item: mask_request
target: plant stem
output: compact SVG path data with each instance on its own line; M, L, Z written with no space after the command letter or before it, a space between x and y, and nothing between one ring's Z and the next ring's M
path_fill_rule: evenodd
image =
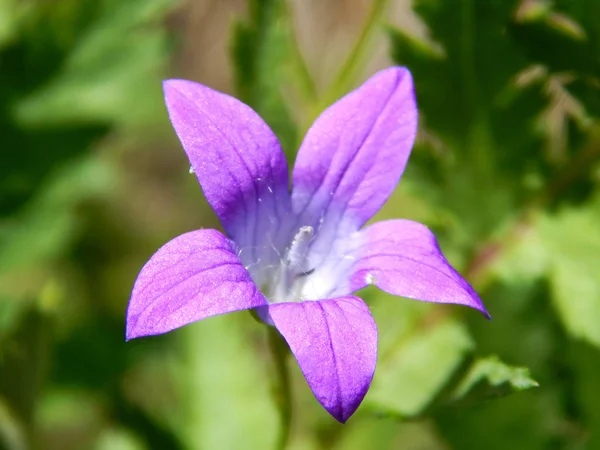
M316 103L318 99L316 85L306 63L300 48L294 26L292 14L289 13L289 5L286 5L286 15L288 22L290 38L289 40L290 60L293 66L294 72L296 74L298 83L302 94L311 105Z
M366 50L369 39L373 31L374 26L378 21L387 4L387 0L373 0L370 12L356 41L351 51L342 66L339 72L324 99L326 106L330 104L350 89L354 72L363 55Z
M272 354L276 376L276 380L273 386L273 394L279 410L281 418L281 430L277 448L284 450L287 446L289 439L291 428L291 421L292 411L290 378L287 363L287 358L290 352L287 344L277 330L273 327L268 327L268 334L269 346Z

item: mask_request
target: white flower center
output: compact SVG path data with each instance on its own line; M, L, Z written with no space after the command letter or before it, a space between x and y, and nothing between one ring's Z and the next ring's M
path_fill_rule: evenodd
M294 302L319 300L347 294L348 275L354 259L350 244L355 241L356 236L350 232L343 241L322 227L315 228L307 225L296 229L294 234L279 228L279 237L266 233L261 237L262 245L255 247L247 247L240 252L240 258L251 275L255 283L270 303Z
M290 244L280 256L280 261L276 268L271 273L270 279L264 280L263 286L263 291L269 301L273 303L296 301L301 301L306 299L305 287L313 282L311 278L316 268L307 266L309 261L308 257L311 243L314 237L314 231L312 226L303 226L295 235Z

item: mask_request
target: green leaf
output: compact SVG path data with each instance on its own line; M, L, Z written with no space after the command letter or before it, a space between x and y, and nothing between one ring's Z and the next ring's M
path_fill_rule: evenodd
M568 72L572 79L570 90L596 117L600 115L600 57L600 25L596 19L600 14L600 4L594 0L561 0L546 4L547 14L531 17L517 15L517 22L510 29L531 58L549 68L552 73ZM532 5L540 2L534 1Z
M444 306L426 304L410 300L404 300L381 294L384 305L379 302L372 308L380 333L378 365L370 391L365 400L373 409L404 417L416 416L428 406L446 385L451 377L461 365L465 357L473 348L473 343L465 327L457 320L445 314Z
M167 55L167 35L159 25L165 14L174 6L171 0L135 0L124 2L114 1L106 2L105 7L100 8L95 20L81 33L56 76L15 105L14 113L18 122L30 126L103 122L120 124L147 123L157 117L157 111L162 111L161 80Z
M573 337L585 340L593 345L600 346L600 328L597 322L600 312L600 250L600 195L596 194L590 201L576 207L564 207L553 213L537 213L523 229L517 241L507 245L507 251L503 253L493 266L492 271L507 283L518 283L547 277L556 311L565 328Z
M31 4L14 0L4 0L0 2L0 48L8 43L18 35L18 30L21 25L23 19L31 9Z
M3 345L0 349L0 399L5 399L7 406L14 415L14 419L20 423L26 431L30 431L35 419L36 406L41 393L50 362L51 334L54 317L31 304L30 307L16 326L12 330L6 341L10 345Z
M114 166L96 158L85 158L61 168L43 187L41 191L21 213L0 224L0 269L5 270L13 269L31 264L42 264L52 258L60 255L76 236L78 218L73 209L81 201L106 194L117 186Z
M108 428L102 431L94 445L93 450L143 450L147 448L138 437L129 430L122 428Z
M13 329L17 326L29 304L26 302L4 293L0 290L0 344L2 344L6 335L10 334Z
M573 379L571 384L576 398L586 420L587 436L586 442L588 449L600 448L600 433L596 430L600 430L600 391L596 388L597 384L598 374L600 371L600 353L598 349L583 342L572 342L567 349L569 366L573 369Z
M529 389L514 395L482 401L475 395L465 401L458 401L454 408L450 397L465 375L466 370L451 388L440 399L438 408L430 410L438 428L450 447L463 450L504 450L508 448L522 450L545 449L551 447L553 441L563 444L570 441L571 436L565 436L555 429L553 424L568 420L563 404L572 386L572 380L566 376L562 359L568 352L565 348L566 338L557 326L550 302L547 283L542 280L524 283L518 279L511 282L495 282L481 293L493 316L493 321L484 321L472 314L469 321L479 354L500 356L503 360L530 367L536 378L543 386L539 389ZM484 381L481 385L484 394L495 389Z
M477 133L490 133L502 143L512 139L522 139L531 136L527 129L527 121L519 123L515 117L511 121L521 133L513 131L512 136L503 136L497 126L506 126L510 115L516 114L520 118L526 118L533 106L528 103L519 106L528 106L527 111L519 110L517 104L503 105L501 101L508 91L515 89L510 83L515 74L526 68L529 62L511 39L504 35L503 30L510 21L516 1L494 2L418 0L415 4L415 11L424 19L430 30L432 41L424 41L408 35L399 30L392 31L393 57L398 62L407 65L414 74L419 104L427 123L427 127L434 131L457 151L476 156L473 147L482 136L477 137ZM479 150L487 155L493 142L479 141L487 146ZM504 122L496 120L494 116L503 114Z
M595 119L590 113L592 103L600 100L598 59L587 55L597 55L598 25L592 25L589 12L583 13L579 2L572 2L563 8L573 14L560 15L558 10L544 9L528 12L523 2L513 1L502 2L417 0L413 7L429 29L428 38L415 37L401 30L390 30L394 61L409 67L413 74L421 116L421 138L406 174L423 186L422 191L442 208L452 211L460 221L462 235L454 234L466 250L472 250L476 238L487 238L533 198L544 195L544 186L550 184L559 175L563 164L582 152L582 133L588 134ZM574 33L576 22L583 24L581 33L590 39L563 37L570 45L552 45L553 41L536 40L526 24L549 20L556 26L570 27L570 35ZM581 200L589 196L585 175L572 181L571 192ZM546 52L563 64L551 64ZM587 16L586 20L570 20L583 14ZM582 84L589 87L582 91Z
M600 346L600 327L597 322L600 314L600 196L598 195L585 206L577 208L565 208L555 215L545 215L540 218L537 226L540 238L544 244L547 251L548 272L555 306L559 316L568 332L574 337L583 339L596 346Z
M250 5L250 18L248 22L239 22L235 25L233 39L233 58L235 66L235 74L236 90L242 101L251 106L271 127L279 139L285 151L289 154L295 152L297 129L283 95L293 51L291 41L291 25L284 0L251 0Z
M182 369L182 395L184 415L179 434L191 449L273 449L278 439L279 417L270 391L271 375L266 370L267 365L249 338L259 325L248 314L242 313L211 318L187 327L182 331L187 354L186 365Z
M15 24L10 40L0 47L2 66L0 73L0 127L2 131L4 151L0 163L0 214L15 214L35 195L47 177L65 162L81 156L110 131L111 126L139 125L154 121L166 115L162 102L161 79L166 66L169 38L163 23L164 16L173 5L171 0L96 1L92 0L65 0L60 2L17 2L17 9L12 8L14 1L4 5L11 24Z
M26 450L28 446L24 428L15 415L0 395L0 448L11 450Z
M526 390L534 387L538 387L538 383L531 377L527 368L509 366L500 361L495 355L490 357L479 359L475 361L464 378L459 384L452 395L453 400L470 401L494 397L504 396L514 392Z
M407 176L427 187L425 191L442 208L453 211L465 228L464 241L468 247L478 237L485 237L501 223L526 192L524 181L530 171L538 170L540 139L534 128L534 119L541 111L545 101L537 86L518 87L514 77L531 64L518 45L504 33L517 2L513 1L500 2L417 0L414 4L415 11L428 27L431 40L410 35L401 30L391 29L392 55L396 62L409 68L413 74L421 118L422 138L408 168Z
M363 415L360 420L354 419L345 426L344 431L333 447L324 447L334 450L363 450L367 449L388 450L396 450L400 448L404 450L445 450L447 446L429 421L413 421L399 422L391 418L384 418L371 415L369 416Z

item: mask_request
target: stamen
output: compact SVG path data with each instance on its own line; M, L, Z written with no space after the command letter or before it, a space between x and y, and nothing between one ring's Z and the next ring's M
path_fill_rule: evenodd
M296 275L296 279L308 276L315 272L315 268L309 270L308 271L302 272Z
M313 235L313 227L309 226L303 226L295 236L286 254L286 266L291 266L298 267L300 271L305 272L304 267L309 248L310 241Z
M310 268L308 258L311 243L314 237L314 230L312 226L303 226L298 231L287 247L285 253L282 257L274 246L275 252L280 256L278 268L272 272L265 288L266 295L270 302L297 301L301 301L303 289L311 274L315 271L315 267Z

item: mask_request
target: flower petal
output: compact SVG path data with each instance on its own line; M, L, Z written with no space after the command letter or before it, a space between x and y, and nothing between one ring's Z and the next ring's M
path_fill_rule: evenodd
M353 253L358 257L352 268L350 282L350 291L361 289L370 284L374 284L381 289L392 294L415 299L432 302L460 304L474 308L483 313L486 317L490 317L477 294L469 284L456 270L452 268L441 252L435 237L427 227L416 222L398 219L375 223L361 231L361 247Z
M356 90L347 95L323 112L309 130L299 151L293 173L293 187L292 200L294 211L310 216L313 222L326 220L332 223L349 221L354 232L376 213L387 199L397 184L403 172L415 138L417 127L417 111L411 75L406 68L395 67L381 71Z
M348 296L334 299L293 303L282 303L270 305L269 310L271 320L289 344L309 385L318 401L334 418L343 423L353 414L363 400L373 378L377 356L377 328L366 304L358 297Z
M211 316L266 305L267 301L255 285L248 272L240 262L232 242L216 230L205 229L186 233L170 241L157 251L142 269L134 285L127 312L126 335L127 340L143 336L160 334Z
M271 239L278 234L280 218L288 214L290 207L287 164L279 142L266 123L249 107L236 99L191 81L173 79L164 82L165 99L172 124L184 148L206 197L220 219L227 234L241 247L257 247L257 239ZM260 257L254 254L253 262Z

